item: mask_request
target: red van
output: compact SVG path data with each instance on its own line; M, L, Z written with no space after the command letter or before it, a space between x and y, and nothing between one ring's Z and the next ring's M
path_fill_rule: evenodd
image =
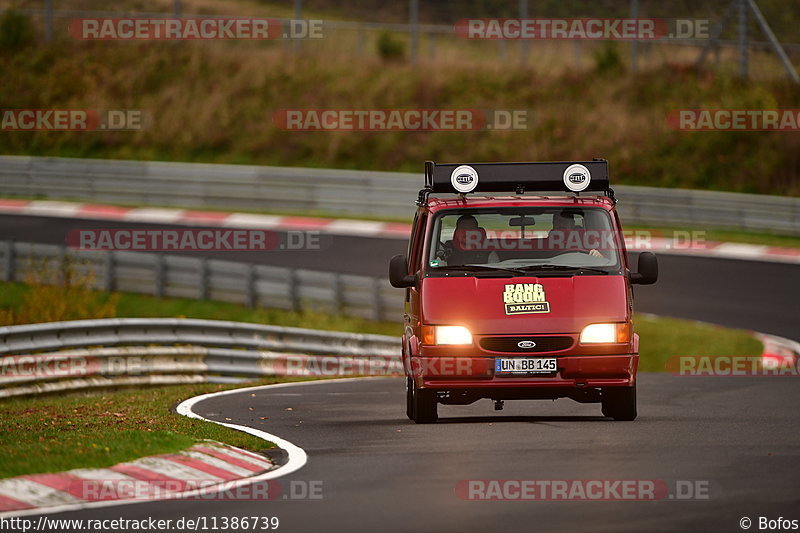
M616 420L633 420L636 416L636 377L639 339L633 328L633 284L653 284L658 276L656 255L646 251L639 255L638 272L631 272L606 161L597 159L585 162L425 164L425 186L420 192L407 255L393 256L388 270L392 286L405 289L403 355L407 378L407 415L416 423L433 423L438 419L437 404L469 404L486 397L500 410L505 400L570 398L577 401L601 403L603 414Z

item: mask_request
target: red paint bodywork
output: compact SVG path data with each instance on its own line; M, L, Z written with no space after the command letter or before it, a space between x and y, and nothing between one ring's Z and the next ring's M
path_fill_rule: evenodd
M443 391L462 391L477 397L502 398L539 398L571 396L577 391L602 387L634 385L638 361L638 336L633 333L629 342L619 344L579 345L579 334L587 324L605 322L629 322L632 317L632 293L627 275L598 275L523 277L425 277L426 262L420 259L428 256L428 241L434 213L453 208L560 206L600 207L609 211L616 234L624 272L628 273L628 260L621 234L621 227L612 201L604 197L575 198L571 197L430 199L427 206L419 207L414 229L425 242L416 252L413 239L409 251L409 265L420 266L420 281L406 292L403 355L407 374L415 380L417 387ZM500 337L505 336L570 336L573 341L570 347L559 351L530 353L488 351L479 346L482 337ZM511 283L541 283L551 308L549 313L506 315L502 298L504 285ZM557 357L558 372L553 376L499 377L494 376L494 363L497 356ZM424 325L464 325L473 333L473 346L444 346L422 345L420 327Z

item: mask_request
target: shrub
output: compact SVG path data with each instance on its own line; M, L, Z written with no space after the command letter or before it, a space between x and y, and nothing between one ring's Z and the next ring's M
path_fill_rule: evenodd
M378 39L377 44L379 56L385 61L401 61L405 59L405 43L399 39L395 37L389 32L382 32Z
M616 43L612 41L605 41L601 47L594 51L593 56L597 73L601 74L606 73L616 73L624 71L624 66L620 52Z
M33 24L29 17L12 9L8 9L0 18L0 50L7 51L18 51L32 44L35 40L35 32Z
M92 289L95 276L91 269L68 260L57 266L45 261L31 261L31 265L26 268L25 282L28 288L23 295L21 304L14 308L0 309L0 325L8 325L73 320L115 317L120 295L100 292Z

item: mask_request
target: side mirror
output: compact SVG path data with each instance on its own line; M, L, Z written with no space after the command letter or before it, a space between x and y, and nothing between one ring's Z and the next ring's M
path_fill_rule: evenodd
M646 285L655 283L658 278L658 263L655 254L651 252L641 252L638 261L638 273L630 273L630 280L632 284L639 284Z
M407 261L405 256L401 254L392 257L389 266L389 279L392 286L396 288L406 288L415 285L417 281L417 275L409 275L407 272Z

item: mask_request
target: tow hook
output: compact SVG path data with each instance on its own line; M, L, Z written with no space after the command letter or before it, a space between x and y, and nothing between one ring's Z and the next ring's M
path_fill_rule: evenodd
M503 410L504 405L504 401L502 400L495 400L494 409L495 411L499 411Z

